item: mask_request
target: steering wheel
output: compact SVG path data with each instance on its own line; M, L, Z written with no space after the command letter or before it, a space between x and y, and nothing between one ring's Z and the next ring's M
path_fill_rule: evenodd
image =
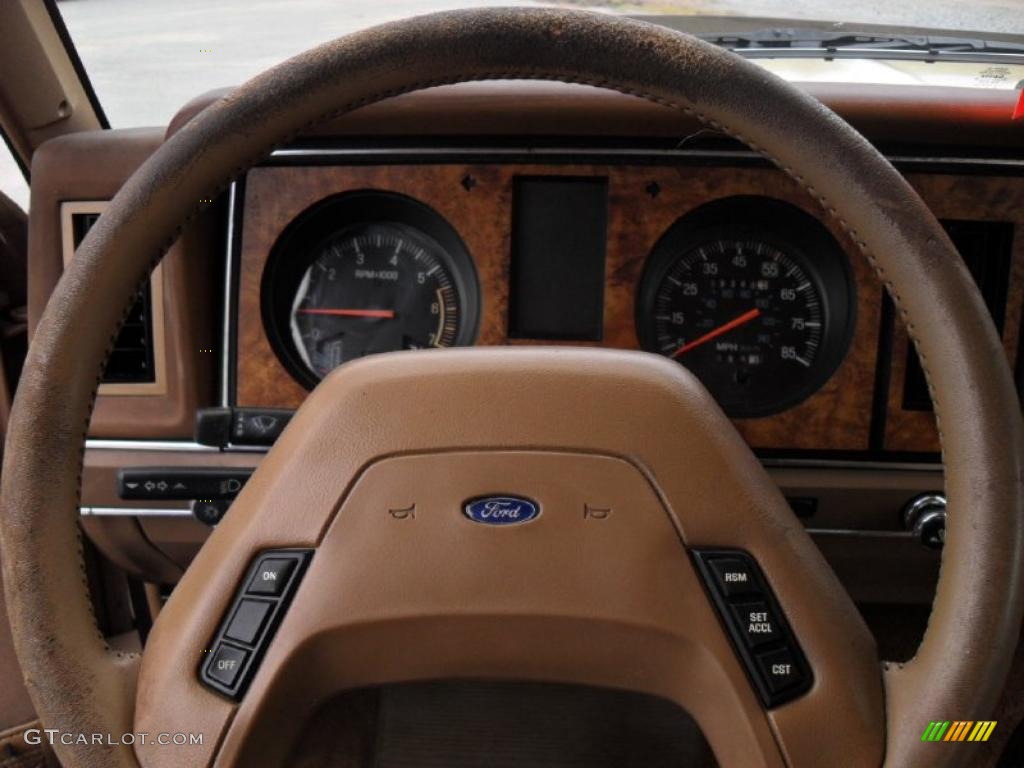
M110 734L98 742L56 744L65 766L281 765L303 720L339 691L400 681L458 678L547 680L643 691L673 700L694 716L722 765L946 765L967 759L971 746L922 742L929 719L985 719L1000 693L1020 628L1022 539L1020 409L1001 345L972 279L936 219L898 173L849 125L798 89L727 51L647 23L581 12L506 9L444 13L377 27L316 48L264 73L206 110L166 142L128 181L84 241L49 302L31 346L13 409L3 467L0 527L7 601L20 663L45 727L69 734ZM498 78L538 78L596 85L679 109L755 148L800 183L852 237L887 286L921 355L940 424L950 513L948 536L930 622L917 654L908 664L880 664L873 640L849 598L754 456L700 384L679 365L647 354L595 350L475 349L382 355L343 366L314 390L193 563L158 618L142 657L112 651L97 630L85 586L77 521L84 442L100 373L133 296L190 217L267 152L318 122L394 95L443 84ZM809 682L807 690L776 707L752 684L715 587L704 578L708 548L743 557ZM236 596L269 573L282 573L273 637L260 659L236 660L250 676L244 695L215 690L200 678ZM481 525L462 512L466 501L500 491L520 495L540 508L534 521L505 526ZM120 737L137 733L201 733L203 743L181 746ZM289 576L259 558L269 550L294 560ZM582 515L590 502L613 514Z

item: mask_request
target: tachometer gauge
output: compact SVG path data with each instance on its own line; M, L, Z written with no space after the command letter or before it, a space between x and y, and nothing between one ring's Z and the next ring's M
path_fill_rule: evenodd
M459 296L439 245L423 234L402 224L369 224L343 231L323 244L299 284L291 307L290 328L292 340L303 362L317 375L322 377L347 360L377 352L454 346L461 320Z
M437 215L414 201L391 195L364 193L345 197L307 218L276 253L276 268L263 283L271 299L265 310L280 354L299 379L312 384L343 363L362 356L389 351L446 347L473 342L477 314L475 270L461 242Z
M702 381L726 412L733 417L766 416L797 404L821 387L843 359L852 331L854 302L844 254L824 228L805 213L771 200L732 199L733 207L724 218L721 203L691 220L684 218L669 230L651 254L639 292L638 329L644 348L681 362Z

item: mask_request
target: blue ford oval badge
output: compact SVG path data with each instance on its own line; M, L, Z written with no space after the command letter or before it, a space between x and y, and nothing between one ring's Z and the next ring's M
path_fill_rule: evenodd
M465 505L464 512L466 516L475 522L490 525L508 525L528 522L536 518L539 514L540 510L537 504L525 498L512 496L493 496L480 498L469 502Z

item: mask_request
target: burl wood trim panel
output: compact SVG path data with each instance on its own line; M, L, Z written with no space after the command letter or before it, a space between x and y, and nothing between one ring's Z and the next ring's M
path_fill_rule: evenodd
M302 211L325 197L347 191L370 189L400 193L427 203L456 229L476 262L481 284L481 321L478 345L559 343L513 340L507 336L509 262L513 180L518 175L607 176L609 205L604 326L604 341L592 345L639 350L634 318L636 289L647 255L668 227L682 215L711 200L738 195L762 195L784 200L820 217L820 208L797 184L777 170L766 168L709 168L693 166L549 165L496 165L450 164L330 167L267 167L254 169L247 176L239 271L237 402L241 406L299 407L308 392L287 373L268 342L260 311L260 284L270 251L284 228ZM746 441L757 448L863 450L868 448L882 290L865 260L838 227L827 225L847 251L858 290L857 325L847 359L820 391L793 409L771 417L736 421ZM476 185L460 183L470 175ZM657 195L647 191L656 183Z
M938 218L1012 222L1014 226L1006 307L1002 336L1004 349L1012 367L1017 359L1024 300L1024 178L922 174L914 174L907 177ZM909 338L902 323L897 321L894 335L885 437L885 449L892 451L931 453L941 450L935 417L932 412L902 410Z

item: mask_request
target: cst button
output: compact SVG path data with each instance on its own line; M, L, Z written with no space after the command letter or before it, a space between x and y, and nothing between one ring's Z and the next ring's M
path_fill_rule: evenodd
M258 595L277 596L281 595L296 564L296 560L283 558L266 558L260 562L247 587L246 592L250 594Z
M741 633L750 648L757 647L774 641L782 637L776 619L767 603L763 601L754 601L735 604L731 607Z
M248 655L247 651L223 644L217 648L210 661L207 670L207 677L228 688L232 688L237 680L241 672Z
M755 593L760 591L750 566L740 558L729 557L709 560L710 569L721 592L727 597Z
M792 687L800 682L802 676L794 654L787 647L777 650L765 652L757 655L756 660L761 676L770 692L774 695Z

